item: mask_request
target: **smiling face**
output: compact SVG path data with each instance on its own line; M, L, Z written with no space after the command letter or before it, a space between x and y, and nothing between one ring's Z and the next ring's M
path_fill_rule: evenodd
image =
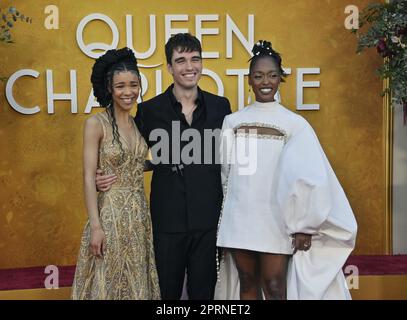
M261 102L274 102L274 97L278 89L279 85L281 81L281 77L278 66L273 58L265 56L265 57L258 58L251 70L249 76L249 84L252 88L256 98L256 101Z
M191 89L197 86L197 85L202 73L202 59L198 51L186 52L188 51L180 52L178 48L178 50L174 49L172 58L171 59L171 64L167 65L169 71L173 77L174 84L184 89Z
M111 88L113 102L115 108L119 108L125 111L130 111L133 105L135 104L140 92L140 80L136 72L132 71L123 71L121 72L116 72L113 77L112 86L112 90Z

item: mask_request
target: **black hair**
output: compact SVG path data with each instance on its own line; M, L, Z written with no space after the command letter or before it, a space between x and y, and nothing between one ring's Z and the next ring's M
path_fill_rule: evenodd
M182 52L189 52L198 51L200 56L202 56L202 49L200 41L194 36L189 33L179 33L172 36L167 42L165 46L165 52L167 63L171 65L171 61L173 54L174 50L178 49Z
M253 55L253 57L248 61L250 61L249 70L249 74L251 74L254 67L256 63L260 58L269 57L277 64L281 78L281 81L284 82L284 81L283 77L287 76L282 67L282 59L280 54L272 48L271 42L269 42L265 40L259 40L253 47L252 51Z
M119 144L122 154L122 160L124 160L124 152L122 144L120 140L120 136L114 113L112 94L113 77L116 73L129 71L135 73L139 79L140 87L140 95L141 93L141 79L136 57L131 49L124 47L125 48L109 50L103 55L98 58L92 68L91 81L94 95L101 106L106 108L110 124L112 125L113 135L113 143L116 142Z

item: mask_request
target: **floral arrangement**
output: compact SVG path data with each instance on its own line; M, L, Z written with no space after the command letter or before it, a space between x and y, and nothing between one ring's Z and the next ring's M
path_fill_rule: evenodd
M32 21L33 20L29 17L24 16L26 15L20 13L17 9L13 7L10 7L6 9L0 9L0 41L2 42L11 43L13 42L11 38L10 30L18 20L28 22L26 23L31 23Z
M359 29L352 30L358 37L358 45L357 52L360 53L363 49L375 47L377 51L384 59L383 65L377 69L377 73L381 78L389 80L389 86L383 93L383 95L390 92L393 102L403 105L404 109L404 124L407 120L407 0L391 0L387 3L373 3L369 5L363 10L361 18L359 22ZM369 25L367 32L363 34L360 31L365 25Z
M15 7L10 7L6 9L0 9L0 44L5 43L9 44L13 42L10 31L16 22L21 21L31 23L32 19L30 17L26 17L25 15L20 13ZM0 81L4 81L8 78L0 76Z

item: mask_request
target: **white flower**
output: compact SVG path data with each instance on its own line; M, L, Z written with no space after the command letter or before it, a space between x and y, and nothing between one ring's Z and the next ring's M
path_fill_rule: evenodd
M395 36L392 36L391 39L392 42L395 43L399 43L400 42L400 38Z

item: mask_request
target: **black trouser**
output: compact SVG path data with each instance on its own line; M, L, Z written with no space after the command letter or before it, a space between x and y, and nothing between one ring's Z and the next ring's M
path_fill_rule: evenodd
M185 270L187 270L187 288L189 300L209 300L213 299L216 277L216 228L211 230L187 232L188 233L171 233L155 232L154 237L155 255L161 292L161 298L165 300L174 299L179 300L182 294L183 285L185 274Z

